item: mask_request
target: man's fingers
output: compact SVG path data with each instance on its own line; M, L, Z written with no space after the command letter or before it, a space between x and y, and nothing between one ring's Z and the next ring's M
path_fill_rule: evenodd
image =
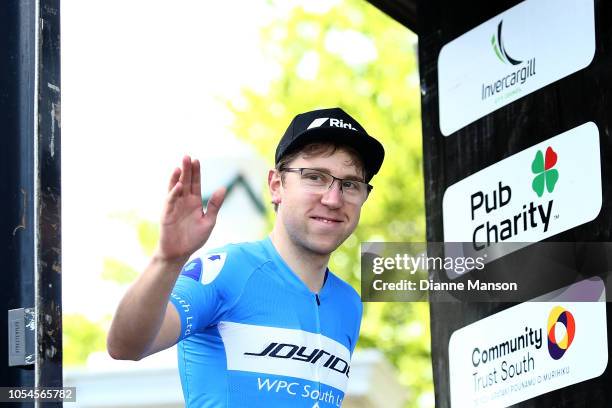
M223 187L214 192L208 202L206 211L205 216L210 222L215 223L217 215L225 197L226 189Z
M169 205L173 205L176 201L182 194L183 186L182 182L178 181L170 191L168 197L168 203Z
M191 194L192 165L190 156L184 156L182 160L182 170L181 175L179 180L183 186L183 191L185 195Z
M191 192L197 196L200 197L202 196L201 191L201 169L199 160L195 159L193 162L192 170L193 169L192 179Z
M181 173L181 171L179 167L175 168L171 176L170 181L168 187L168 192L171 192L173 188L179 180Z

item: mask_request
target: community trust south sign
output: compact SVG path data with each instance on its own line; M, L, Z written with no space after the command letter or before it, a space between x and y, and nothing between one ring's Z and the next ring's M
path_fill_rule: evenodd
M608 358L605 289L600 278L585 280L546 296L545 302L537 299L513 307L455 331L449 340L449 363L451 398L451 407L506 407L551 391L599 376L604 372L607 366ZM590 297L591 301L571 301L566 293L579 293Z

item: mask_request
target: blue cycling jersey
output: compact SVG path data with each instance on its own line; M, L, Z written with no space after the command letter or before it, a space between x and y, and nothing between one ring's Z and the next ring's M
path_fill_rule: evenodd
M350 373L350 359L358 338L362 309L360 298L353 288L328 271L323 286L318 294L314 294L284 262L269 239L256 242L229 245L189 262L183 269L170 297L181 318L181 333L178 349L179 368L184 395L187 407L267 407L341 407Z

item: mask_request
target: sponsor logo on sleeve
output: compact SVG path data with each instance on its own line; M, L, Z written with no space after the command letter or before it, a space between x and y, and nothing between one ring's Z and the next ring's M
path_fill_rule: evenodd
M201 283L204 284L208 284L212 282L219 274L223 268L226 260L227 254L224 252L220 253L212 253L208 254L204 257L203 274L202 272Z
M202 270L202 262L200 258L195 258L186 264L183 269L181 273L183 275L191 278L195 280L195 281L199 281L201 276Z

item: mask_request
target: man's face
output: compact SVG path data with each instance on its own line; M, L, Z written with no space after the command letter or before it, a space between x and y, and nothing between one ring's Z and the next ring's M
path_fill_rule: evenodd
M355 203L345 199L341 190L339 181L334 182L332 188L319 193L310 192L302 185L300 173L284 172L284 181L273 194L273 198L280 202L277 215L277 220L293 245L320 255L327 255L334 251L354 230L359 220L362 203ZM309 156L299 155L285 167L294 168L309 168L321 170L339 178L344 178L363 180L361 169L356 166L352 157L345 151L337 148L331 155L327 152L317 155Z

